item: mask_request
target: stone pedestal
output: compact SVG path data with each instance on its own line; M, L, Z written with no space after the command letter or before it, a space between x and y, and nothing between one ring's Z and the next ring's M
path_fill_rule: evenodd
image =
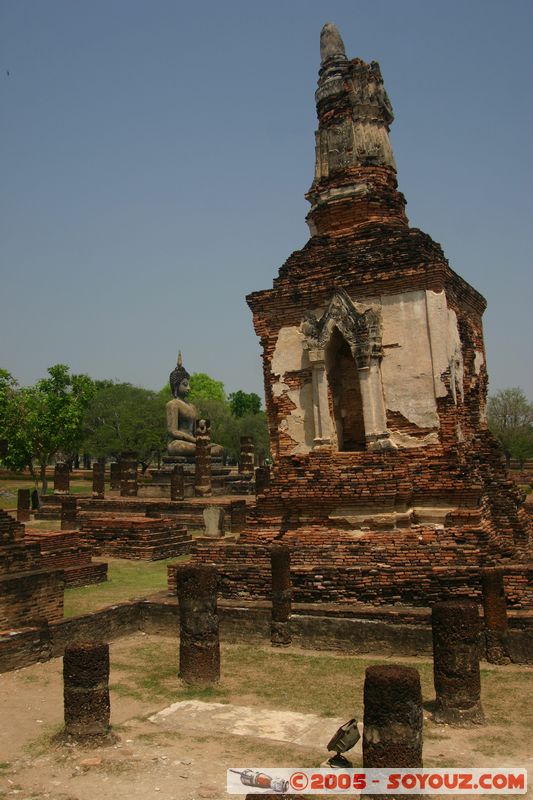
M78 528L77 509L77 502L75 497L69 496L67 497L62 497L61 502L61 521L60 526L61 530L75 530Z
M54 470L54 494L68 494L70 489L70 473L68 465L64 463L56 463Z
M220 506L211 505L203 509L204 531L204 536L212 538L222 538L224 535L224 520L225 514L224 509Z
M137 496L138 487L137 480L137 456L133 453L122 453L120 461L120 473L121 477L120 482L120 497L132 497Z
M201 420L197 422L196 433L195 478L194 492L196 496L202 497L211 496L212 491L211 480L211 429L209 420Z
M81 742L95 738L106 737L110 731L109 668L109 645L104 643L79 642L66 645L63 662L65 734Z
M99 460L94 462L92 468L92 495L93 499L105 499L105 461Z
M240 449L239 470L239 474L248 475L253 475L254 469L254 454L255 450L253 437L243 436L240 439Z
M506 601L502 568L484 568L481 573L486 647L486 657L489 662L497 664L506 664L510 662L508 650L507 633L508 626Z
M219 625L217 611L217 597L218 575L216 567L208 565L199 565L179 564L176 569L177 591L180 614L180 661L179 676L188 683L210 683L218 681L220 677Z
M176 501L183 500L185 496L185 479L183 466L175 465L172 470L170 478L170 497L171 501Z
M484 723L484 716L480 700L479 642L480 622L477 604L472 602L455 600L442 602L433 606L432 613L434 676L436 699L434 718L436 722L459 726Z
M113 490L120 490L121 479L120 468L120 462L112 462L110 465L110 488Z
M17 489L17 522L25 522L30 520L30 489Z
M291 642L290 622L292 593L290 570L290 548L284 544L273 544L270 553L272 577L272 606L271 629L271 643L275 646L288 646Z
M368 768L413 768L422 767L422 752L423 738L422 734L423 718L422 698L419 673L416 669L397 665L379 665L367 668L365 677L364 694L363 767Z

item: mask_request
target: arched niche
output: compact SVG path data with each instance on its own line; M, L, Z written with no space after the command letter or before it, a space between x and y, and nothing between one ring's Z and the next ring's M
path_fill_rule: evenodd
M336 433L337 443L339 451L360 451L366 449L366 442L362 395L358 369L350 347L345 338L335 325L332 331L329 341L325 349L325 366Z
M379 310L370 307L362 313L358 311L345 291L338 288L333 294L323 315L318 320L312 312L306 312L301 327L313 372L313 403L315 434L314 448L331 447L336 439L340 450L374 450L389 449L391 445L386 425L386 417L381 376L381 361L383 354L381 339L381 319ZM332 399L333 421L329 411L329 398ZM331 435L334 424L337 436Z

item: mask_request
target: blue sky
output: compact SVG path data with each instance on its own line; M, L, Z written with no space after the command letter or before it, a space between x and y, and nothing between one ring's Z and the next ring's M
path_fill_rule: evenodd
M63 362L96 378L110 377L157 389L164 385L181 347L188 371L205 372L225 382L226 390L262 391L260 353L244 295L269 287L283 261L308 240L305 193L313 177L315 114L314 99L319 61L319 31L326 20L337 23L350 56L379 61L396 117L391 136L410 222L441 243L453 268L486 297L485 332L491 391L519 384L532 398L531 341L532 164L533 106L531 102L533 3L520 1L456 0L290 1L167 2L50 0L0 0L0 263L1 267L0 364L26 385L41 377L52 363Z

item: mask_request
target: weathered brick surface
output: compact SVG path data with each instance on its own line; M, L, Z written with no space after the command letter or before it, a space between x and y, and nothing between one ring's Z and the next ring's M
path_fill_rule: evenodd
M23 525L17 522L4 511L0 510L0 630L21 627L37 617L46 619L50 622L60 620L63 615L64 576L62 570L48 568L42 561L39 545L25 540Z
M43 531L29 531L26 535L26 541L40 546L42 567L57 570L64 570L66 587L80 586L99 583L107 580L107 571L108 565L104 563L92 563L92 549L83 543L78 532L69 532Z
M94 553L129 559L158 560L183 554L189 551L191 540L186 527L171 518L159 518L128 515L85 516L82 521L80 531L81 541L89 546Z
M313 235L304 247L287 258L269 290L254 292L247 297L262 350L266 405L274 464L269 485L262 484L255 511L237 543L195 543L194 559L218 564L222 597L268 597L268 547L275 537L290 545L295 601L310 601L431 604L455 595L480 599L480 569L495 565L503 567L507 601L512 607L533 607L531 525L517 490L506 474L502 451L489 431L485 418L487 383L482 324L485 299L450 267L440 245L418 229L408 227L404 197L398 192L388 130L393 117L378 65L340 56L321 64L317 97L318 132L315 178L308 195L312 208L308 218ZM407 419L380 395L379 381L367 385L367 417L373 403L384 409L383 434L366 425L358 371L370 369L369 361L353 361L368 352L376 370L387 356L386 349L403 345L382 341L360 322L348 331L351 345L328 351L342 316L334 316L320 329L317 316L330 307L334 294L363 309L407 300L415 292L444 296L447 318L454 320L455 345L447 326L434 327L460 355L435 377L426 399L436 412L433 429ZM323 439L318 417L326 412L335 422L334 400L342 396L344 417L352 416L349 447L337 449L334 437ZM313 426L315 439L302 441L286 420L296 407L291 395L313 397L313 410L302 402L297 422ZM315 348L325 353L321 396L310 353ZM349 364L341 369L326 363L327 352ZM282 372L286 346L292 371ZM372 447L392 444L398 448L372 452ZM338 381L340 389L335 399L332 386ZM427 320L436 313L426 306Z

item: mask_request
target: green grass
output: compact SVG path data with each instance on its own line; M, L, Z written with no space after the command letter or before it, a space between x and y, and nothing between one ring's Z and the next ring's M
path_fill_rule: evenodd
M0 508L7 510L12 510L16 509L17 503L17 490L25 488L34 489L35 487L34 481L26 477L21 477L20 479L12 478L4 479L0 480ZM78 480L72 480L70 483L70 493L75 495L78 494L92 494L92 483L89 479L84 481ZM53 477L48 481L48 487L47 494L53 494ZM109 491L109 487L106 483L106 492ZM40 489L40 482L38 488Z
M151 594L167 588L167 564L182 560L186 560L186 556L152 562L143 562L130 560L105 558L101 559L108 562L108 581L100 584L67 589L65 593L64 617L69 617L89 613L104 607Z

